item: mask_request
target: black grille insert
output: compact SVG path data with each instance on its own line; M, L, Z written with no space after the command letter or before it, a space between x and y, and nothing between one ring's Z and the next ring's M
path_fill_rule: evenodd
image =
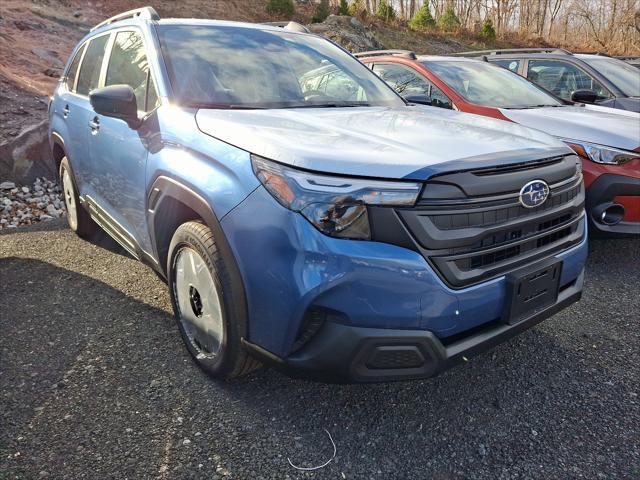
M473 190L481 193L463 198L423 198L414 209L397 209L396 213L403 223L403 227L421 253L435 268L446 283L453 288L463 288L507 273L551 254L565 250L580 242L584 235L584 190L581 173L576 168L575 161L560 157L522 165L509 166L440 176L437 180L454 186L465 192ZM549 183L550 196L540 207L526 208L518 202L519 190L527 181L538 178L546 179L545 175L555 180ZM493 195L487 193L495 182L496 190ZM424 191L427 195L430 187L428 182ZM504 192L505 186L513 190Z
M554 157L556 158L545 159L537 161L524 163L493 167L475 170L472 171L473 174L479 176L487 176L506 173L517 172L539 168L545 166L556 164L562 161L565 157Z

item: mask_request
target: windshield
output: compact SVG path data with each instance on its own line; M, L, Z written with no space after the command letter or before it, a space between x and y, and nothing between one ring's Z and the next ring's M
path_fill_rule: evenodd
M367 106L403 106L403 100L371 71L332 43L319 37L294 33L233 26L205 25L159 25L158 32L162 53L165 60L174 94L178 102L186 106L209 108L285 108Z
M563 105L560 101L522 77L503 68L479 61L425 61L424 65L460 95L470 102L475 104L499 108L525 108Z
M637 68L622 61L614 58L590 56L579 57L590 65L605 77L627 96L632 97L640 97L640 74Z

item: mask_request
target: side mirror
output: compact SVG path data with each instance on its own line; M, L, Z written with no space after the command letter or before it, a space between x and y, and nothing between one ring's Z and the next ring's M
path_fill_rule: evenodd
M133 129L137 129L140 125L140 120L137 114L137 103L134 91L129 85L113 85L106 87L95 89L90 92L89 99L92 106L96 113L106 116L123 120Z
M432 99L431 97L427 95L415 94L411 94L407 95L403 95L403 97L407 102L417 104L427 105L431 106L432 104Z
M593 91L589 89L580 89L572 92L571 97L572 102L584 103L595 103L598 98L597 94Z

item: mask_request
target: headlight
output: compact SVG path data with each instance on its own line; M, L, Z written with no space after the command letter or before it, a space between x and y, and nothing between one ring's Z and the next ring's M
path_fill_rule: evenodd
M346 177L325 175L303 171L252 155L253 170L262 184L280 204L289 209L301 213L317 228L324 233L335 237L357 239L371 239L371 234L366 205L387 206L410 206L415 204L422 186L419 182L383 181Z
M571 140L564 140L566 144L572 148L577 154L598 163L604 164L621 165L635 158L640 158L640 154L633 152L627 151L605 146L583 142L578 142Z

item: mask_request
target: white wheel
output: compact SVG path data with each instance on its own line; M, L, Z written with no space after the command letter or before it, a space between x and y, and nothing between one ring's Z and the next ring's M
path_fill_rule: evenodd
M96 224L91 218L86 210L80 204L72 169L67 158L63 157L60 166L59 174L62 185L63 194L67 212L66 215L69 227L81 237L90 237L98 228Z
M224 330L220 296L218 290L207 265L197 251L189 247L183 247L178 252L175 258L175 281L173 285L179 309L179 319L197 359L202 359L215 357L224 341Z
M75 197L75 190L71 178L67 169L63 169L62 176L62 187L64 195L64 199L66 206L67 216L67 220L71 229L76 231L78 227L77 208Z
M241 339L247 335L245 319L234 314L238 311L231 302L234 296L226 265L219 251L211 230L205 224L195 221L183 223L174 233L169 249L167 264L167 275L174 314L187 349L201 368L214 377L227 379L245 374L258 367L259 363L248 355L242 346Z

